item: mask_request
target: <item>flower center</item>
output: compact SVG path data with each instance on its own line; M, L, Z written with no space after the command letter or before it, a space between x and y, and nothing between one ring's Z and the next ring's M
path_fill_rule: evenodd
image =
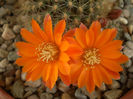
M93 48L94 49L89 49L85 50L83 54L82 55L82 61L84 65L91 65L100 64L101 60L100 58L100 54L98 53L99 49Z
M48 63L48 62L56 60L59 56L59 51L60 53L58 46L56 44L49 42L48 43L44 42L42 43L36 48L37 52L36 52L38 57L38 61L42 61Z

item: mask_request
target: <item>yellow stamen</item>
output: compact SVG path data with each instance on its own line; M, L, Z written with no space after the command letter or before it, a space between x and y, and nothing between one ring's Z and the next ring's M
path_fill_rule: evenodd
M95 67L92 65L99 64L100 64L101 60L100 58L100 54L98 52L99 50L95 48L91 49L89 49L85 50L82 56L82 61L84 65L91 65L92 69L93 68Z
M44 42L40 44L36 49L36 53L38 57L38 61L42 61L47 63L51 61L53 61L58 58L59 54L59 49L56 44L49 42L48 43Z

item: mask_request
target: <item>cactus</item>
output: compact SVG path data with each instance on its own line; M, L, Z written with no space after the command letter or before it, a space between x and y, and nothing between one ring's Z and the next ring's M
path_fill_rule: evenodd
M29 16L29 21L33 18L37 20L40 24L41 22L42 24L43 18L48 12L51 16L54 24L56 24L57 21L63 18L66 20L67 24L67 29L77 27L80 23L81 22L87 25L87 26L90 25L91 22L95 20L98 20L99 18L106 17L106 16L112 8L114 2L110 2L113 0L27 0L20 6L19 10L16 11L15 14L19 14L21 16ZM19 22L21 22L20 20L19 18Z

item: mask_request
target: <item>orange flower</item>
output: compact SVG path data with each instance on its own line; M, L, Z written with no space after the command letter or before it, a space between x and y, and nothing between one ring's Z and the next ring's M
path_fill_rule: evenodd
M22 71L27 73L26 79L34 81L42 77L42 79L48 88L52 89L58 77L58 75L61 75L61 78L64 79L63 77L64 77L70 74L70 67L68 63L69 59L69 57L66 53L67 48L68 50L69 44L66 40L65 41L62 37L66 25L65 20L60 20L56 25L53 32L52 27L52 23L50 15L47 15L44 20L44 31L42 30L41 29L35 20L32 20L32 23L33 33L30 32L25 29L21 29L21 33L22 37L28 42L18 42L17 41L16 46L18 49L19 53L21 57L16 60L16 64L17 64L24 67L23 68Z
M120 77L120 76L119 72L123 70L123 69L120 65L128 60L127 56L123 55L120 51L122 43L122 41L118 40L112 40L115 38L116 34L116 29L106 29L102 31L101 30L101 26L99 22L97 20L95 23L94 21L88 30L85 25L81 24L79 29L78 27L75 32L75 40L71 38L71 39L68 40L71 45L67 52L71 57L73 61L71 61L71 73L70 71L71 77L71 83L76 84L78 84L79 89L80 88L84 86L86 86L87 90L90 92L94 91L95 87L95 86L100 87L103 82L107 83L105 84L110 84L112 83L112 79L119 79ZM76 43L75 41L76 39Z

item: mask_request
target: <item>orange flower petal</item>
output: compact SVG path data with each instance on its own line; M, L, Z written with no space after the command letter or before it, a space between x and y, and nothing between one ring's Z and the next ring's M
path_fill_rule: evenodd
M92 70L88 68L87 80L87 84L86 87L88 91L89 93L90 91L90 93L94 91L95 87L93 76Z
M32 70L37 66L38 62L37 63L36 59L30 59L32 60L28 60L22 69L22 72L28 72Z
M101 24L97 21L96 21L92 23L90 27L90 29L92 29L94 33L94 37L97 38L97 37L101 31Z
M94 46L98 48L99 48L109 41L109 38L111 34L110 31L110 29L106 29L102 31L98 36L95 42ZM99 42L100 42L100 43L99 44Z
M46 17L45 15L44 21L44 25L43 28L44 26L44 31L45 31L47 35L51 42L52 41L54 40L52 28L52 21L50 16L49 13Z
M47 41L48 40L46 34L45 35L44 31L42 31L38 23L33 19L32 20L32 27L33 31L37 37L43 41Z
M121 55L118 59L114 60L117 62L121 64L122 64L128 61L129 59L127 56L123 55Z
M94 70L93 68L92 70L94 83L100 88L101 84L102 84L102 80L101 73L100 74L98 67L100 66L96 65L98 66L95 66Z
M54 29L54 37L56 38L54 38L57 45L60 45L62 38L63 33L65 29L66 24L65 21L66 20L62 20L60 21L56 24L56 25Z
M88 29L87 28L82 22L80 25L80 28L85 32L87 32Z
M21 57L17 59L15 63L20 66L23 66L28 62L26 61L31 59L32 58L28 57L29 58L25 57Z
M61 42L60 49L62 51L66 51L69 47L69 45L68 41L64 40Z
M50 89L54 87L55 82L57 81L58 75L58 64L54 63L56 64L53 64L50 72L50 78L49 76L50 83L49 89L50 87Z
M122 41L120 40L116 40L112 41L108 43L99 49L103 50L101 49L106 50L120 50L122 47Z
M20 55L30 57L34 57L35 55L35 47L32 45L28 43L22 42L17 42L16 45L17 49L18 48Z
M75 29L72 29L68 31L64 34L63 38L69 37L73 37L75 34Z
M27 81L31 81L31 76L32 72L28 72L26 75L26 79Z
M108 43L108 42L113 40L112 35L114 35L114 29L106 29L102 31L97 38L95 44L96 47L99 48L103 46L104 44ZM99 42L100 42L100 43L99 44Z
M86 42L88 47L91 48L93 45L95 40L94 36L94 32L90 29L86 32Z
M84 68L81 73L78 79L78 87L81 88L86 85L87 76L86 78L87 71L86 68Z
M123 68L115 61L113 61L109 59L104 58L103 60L102 58L101 64L106 68L112 71L117 72L123 71Z
M34 44L38 44L42 42L40 39L36 38L34 34L30 32L23 28L22 30L21 28L21 34L24 39L28 42Z
M85 34L86 34L82 29L78 28L75 30L75 36L77 41L82 48L85 48L86 47L86 43Z
M102 67L104 66L99 66L99 71L100 71L103 78L103 81L107 84L112 84L112 80L109 73L107 72L105 68Z
M65 53L63 52L60 53L59 61L68 62L70 60L69 56Z
M33 82L34 81L38 80L41 76L42 70L44 66L40 63L39 63L37 67L33 70L30 78Z
M72 46L74 47L69 47L69 48L66 52L68 55L74 57L72 56L77 56L75 57L82 55L83 52L81 48L80 47ZM77 55L77 53L78 53L78 54Z
M109 74L112 79L119 80L120 78L120 74L117 72L110 71L110 70L105 68L106 70Z
M64 84L65 84L69 86L71 82L70 81L70 75L63 75L63 74L59 72L60 77Z
M66 62L61 62L61 60L58 64L59 71L63 74L65 75L69 75L70 73L70 67L68 63Z
M77 79L80 75L81 72L83 68L82 68L81 64L72 64L70 65L71 69L70 73L71 77L71 83L73 84L77 83L78 79Z
M42 78L44 82L48 82L47 81L50 75L50 71L52 66L50 65L52 64L44 64L44 66L42 74Z
M121 51L116 51L110 50L108 51L104 50L106 51L102 50L103 51L100 50L101 57L112 59L116 59L120 57L122 54L122 53L119 52Z
M113 40L116 36L117 32L117 29L113 28L112 30L111 28L111 34L112 34L109 41Z

